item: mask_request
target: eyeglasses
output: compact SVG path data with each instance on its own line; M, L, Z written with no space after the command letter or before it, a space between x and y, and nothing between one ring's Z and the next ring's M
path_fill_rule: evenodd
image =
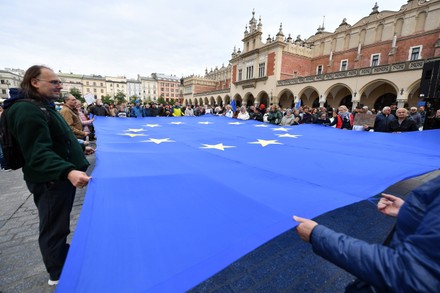
M39 81L43 81L51 83L53 85L62 86L63 84L63 82L59 80L48 80L36 79Z

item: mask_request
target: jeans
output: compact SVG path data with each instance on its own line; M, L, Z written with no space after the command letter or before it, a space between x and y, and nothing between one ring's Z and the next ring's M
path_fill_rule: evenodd
M4 169L6 168L4 160L3 151L1 145L0 148L0 169Z
M45 183L36 183L26 182L29 191L34 194L34 201L38 210L39 216L39 244L45 266L47 271L50 275L50 280L58 280L60 276L68 252L69 246L67 243L67 237L70 233L70 216L76 191L76 189L68 180Z

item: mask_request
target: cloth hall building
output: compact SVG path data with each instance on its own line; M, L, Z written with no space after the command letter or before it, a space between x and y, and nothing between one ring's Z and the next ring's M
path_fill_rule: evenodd
M352 108L360 104L378 109L396 102L400 106L416 106L424 95L420 91L423 68L426 63L440 59L440 0L409 0L396 11L380 11L376 4L370 13L352 25L348 24L344 18L334 33L327 32L320 26L315 35L303 40L299 36L295 38L284 34L282 24L275 36L264 38L261 19L256 20L254 14L246 27L242 41L242 50L235 48L227 65L206 72L204 77L192 76L183 78L183 96L184 104L199 105L225 105L235 100L237 105L243 105L278 104L286 109L292 107L300 101L302 105L337 107L342 104Z

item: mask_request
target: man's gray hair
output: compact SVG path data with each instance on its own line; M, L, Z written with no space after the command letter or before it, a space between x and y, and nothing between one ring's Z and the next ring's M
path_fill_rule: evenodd
M74 96L72 94L68 93L67 93L63 95L64 102L67 102L71 96Z

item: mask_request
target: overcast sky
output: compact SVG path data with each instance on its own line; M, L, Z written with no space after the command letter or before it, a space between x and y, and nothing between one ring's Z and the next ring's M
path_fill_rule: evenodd
M160 0L155 1L145 0L78 0L74 1L68 0L51 1L47 0L0 0L0 68L16 68L25 69L35 64L44 64L58 71L82 74L95 74L136 78L138 74L145 76L154 72L175 75L179 77L193 74L203 75L206 70L228 64L234 46L242 49L242 40L245 28L252 16L253 8L257 20L261 16L263 27L263 41L268 35L275 36L282 22L285 37L290 33L293 39L299 34L303 39L314 35L325 17L325 31L334 32L345 17L351 26L371 12L376 1L360 0L310 0L306 1L282 0L223 0L219 1L199 0L178 1ZM378 2L379 11L387 10L398 11L402 5L406 4L406 0L383 0Z

